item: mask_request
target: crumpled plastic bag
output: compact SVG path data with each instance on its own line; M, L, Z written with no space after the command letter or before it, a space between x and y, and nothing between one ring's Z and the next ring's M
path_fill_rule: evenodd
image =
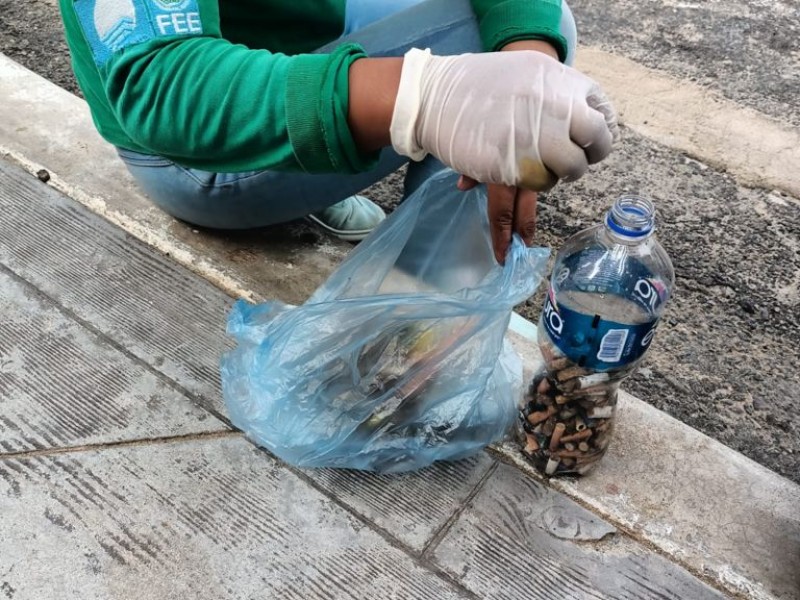
M504 338L513 307L531 296L544 276L549 250L528 248L516 237L503 267L494 263L483 186L465 193L456 188L457 174L444 170L426 182L371 235L357 247L305 304L296 308L276 301L254 306L240 300L229 316L228 331L237 341L237 347L224 356L222 364L223 393L233 423L257 443L292 465L303 467L334 467L386 472L398 472L422 468L436 461L461 459L504 437L514 421L522 385L522 362Z

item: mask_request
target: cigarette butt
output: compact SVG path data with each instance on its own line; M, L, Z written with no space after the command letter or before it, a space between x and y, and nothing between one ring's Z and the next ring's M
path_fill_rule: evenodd
M526 440L527 442L524 451L528 454L532 454L537 451L540 447L538 442L535 436L531 434L526 434Z
M590 447L588 443L586 442L580 442L578 446L578 449L582 452L588 452Z
M608 381L610 378L608 373L602 372L577 378L577 384L580 389L586 389Z
M581 367L577 366L573 366L561 370L556 373L556 379L560 382L562 382L578 377L589 375L591 372Z
M572 458L579 459L585 457L585 454L577 450L572 451L566 450L562 450L553 454L560 459L567 458Z
M601 385L599 386L594 386L589 388L573 389L564 392L564 395L573 400L582 400L589 401L596 403L607 399L608 393L607 385ZM577 379L575 380L571 380L562 385L572 384L577 385Z
M579 441L587 439L593 435L592 430L588 429L584 429L578 432L568 435L563 436L561 440L562 443L573 442Z
M556 424L556 420L552 417L545 422L542 427L542 433L547 436L551 436L554 432Z
M575 429L577 432L581 432L587 428L586 423L580 417L576 417L575 422Z
M561 358L556 358L551 361L548 366L551 371L561 371L565 369L570 366L571 362L567 357L559 357Z
M562 437L566 429L566 425L563 423L558 423L554 426L554 430L550 440L549 448L551 452L555 452L559 445Z
M549 382L547 378L543 378L539 383L537 387L537 392L540 394L546 394L550 388L550 386Z
M588 411L588 416L592 418L601 419L607 419L613 416L614 406L604 406L602 407L594 407Z
M563 443L564 449L571 452L576 450L576 448L575 444L568 442L567 443Z
M548 461L546 467L545 471L546 475L553 475L557 469L560 463L559 459L550 457Z
M553 406L551 406L546 409L547 410L534 412L527 416L527 421L532 425L536 425L546 420L552 416L558 410Z
M561 405L568 403L570 400L570 398L564 395L556 395L555 400L556 404Z
M564 458L561 462L562 467L566 469L572 468L575 464L575 459L569 458Z

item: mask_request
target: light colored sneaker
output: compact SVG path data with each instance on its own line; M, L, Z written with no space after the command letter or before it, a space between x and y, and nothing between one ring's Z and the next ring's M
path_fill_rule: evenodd
M359 195L353 195L317 213L308 216L309 219L333 235L343 240L352 242L364 240L386 217L383 209L367 198Z

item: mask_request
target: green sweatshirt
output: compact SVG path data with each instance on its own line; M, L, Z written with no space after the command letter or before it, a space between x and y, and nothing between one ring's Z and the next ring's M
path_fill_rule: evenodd
M59 0L75 75L91 110L97 130L108 142L133 151L166 157L182 165L211 171L232 172L265 169L290 171L350 173L370 169L377 156L358 152L347 124L349 65L366 55L358 45L345 44L330 54L307 54L339 36L343 28L345 0ZM555 44L563 61L567 46L559 31L561 0L472 0L486 50L495 50L512 41L541 38Z

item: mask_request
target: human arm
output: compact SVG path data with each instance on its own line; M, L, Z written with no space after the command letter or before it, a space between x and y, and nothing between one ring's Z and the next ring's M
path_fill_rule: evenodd
M180 10L159 10L166 1L140 0L109 2L85 0L61 0L61 9L76 75L100 133L111 143L132 150L167 157L180 164L210 171L245 171L263 169L316 172L356 172L371 168L377 154L362 152L356 146L347 123L349 65L366 54L357 46L348 44L329 54L302 54L293 56L250 49L222 38L217 0L188 0ZM124 29L125 21L137 24L132 31ZM112 8L121 14L102 14ZM135 13L123 14L127 5Z
M415 64L402 64L393 59L368 59L356 62L351 69L350 120L355 139L379 147L388 141L385 128L395 95L389 138L397 151L419 161L429 152L465 176L461 184L465 189L478 181L489 183L489 211L496 259L502 262L514 231L530 244L535 227L536 191L549 189L560 179L577 180L592 162L597 162L609 154L616 129L615 113L594 82L553 59L554 49L539 41L517 41L506 48L515 52L435 58L415 50L405 56Z

